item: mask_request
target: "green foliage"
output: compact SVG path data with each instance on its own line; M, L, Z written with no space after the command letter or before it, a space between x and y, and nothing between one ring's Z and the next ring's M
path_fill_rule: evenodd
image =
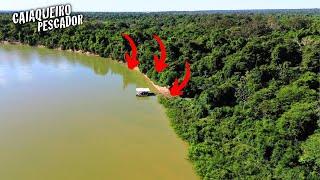
M290 109L284 113L282 115L277 121L277 125L276 125L280 135L287 139L298 140L304 140L311 134L313 134L317 125L316 103L294 103L296 104L292 104Z
M167 108L167 113L177 134L190 144L189 157L193 163L198 174L205 179L320 179L320 165L319 148L320 139L319 130L320 122L319 114L320 22L318 14L189 14L153 13L149 14L129 13L121 15L115 14L87 13L86 22L81 26L47 32L35 32L36 24L13 25L7 15L0 16L0 40L17 41L32 45L44 45L50 48L56 48L89 51L104 57L109 57L123 62L124 53L130 50L130 45L120 36L123 32L130 34L139 46L139 69L159 85L171 86L175 78L181 78L184 73L184 64L187 59L191 64L192 77L184 92L184 98L168 98L160 97L159 101ZM158 45L152 38L152 34L158 34L166 44L168 55L167 62L169 66L163 73L157 73L153 67L153 55L158 53Z
M310 168L313 168L309 171L311 171L310 176L314 178L319 177L320 175L320 134L319 132L310 136L301 146L301 148L303 152L301 156L300 157L299 162L300 162Z

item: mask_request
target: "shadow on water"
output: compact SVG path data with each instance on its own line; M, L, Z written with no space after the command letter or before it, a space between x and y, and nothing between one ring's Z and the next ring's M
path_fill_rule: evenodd
M153 92L155 89L150 82L147 82L140 72L130 70L122 63L120 67L118 62L109 58L104 58L96 56L90 55L86 55L79 53L58 50L52 49L31 47L26 45L0 45L1 48L8 52L15 51L15 56L5 58L8 59L13 59L21 61L21 63L26 64L32 64L34 57L38 57L37 59L44 64L50 64L58 67L61 63L66 63L70 66L80 65L88 68L92 70L96 75L105 76L109 73L112 75L121 75L123 83L123 89L125 89L130 85L135 84L140 87L149 87ZM17 48L20 49L18 53L16 52Z
M15 180L26 179L44 179L48 180L63 179L91 180L100 179L192 179L197 179L191 165L187 160L186 144L178 140L172 129L162 107L157 102L154 96L136 97L136 87L147 87L153 92L153 86L140 72L129 70L126 66L109 59L50 49L16 45L0 45L0 145L1 149L0 158L0 168L0 180L5 179Z

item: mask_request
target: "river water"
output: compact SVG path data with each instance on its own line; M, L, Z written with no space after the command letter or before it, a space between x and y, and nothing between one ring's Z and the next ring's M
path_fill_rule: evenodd
M197 179L191 164L187 159L187 147L174 133L165 114L164 110L157 101L156 97L139 98L135 97L135 87L151 87L150 83L138 72L128 70L125 66L109 59L43 48L35 48L19 45L0 45L0 180L95 180L118 179L184 179Z

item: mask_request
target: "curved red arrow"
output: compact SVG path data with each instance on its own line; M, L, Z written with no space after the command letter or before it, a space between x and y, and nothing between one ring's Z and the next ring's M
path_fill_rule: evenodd
M137 58L137 48L132 38L128 35L123 33L122 36L128 41L131 48L131 57L127 51L125 54L125 59L127 63L129 69L133 69L138 66L139 62L139 60Z
M187 84L190 79L191 75L190 65L187 61L185 64L185 68L186 72L184 79L179 86L178 78L177 80L177 78L176 78L173 85L170 89L170 94L173 96L179 96L183 94L183 92L181 90L185 88Z
M163 42L162 42L160 37L156 35L153 35L153 38L156 40L160 47L161 55L159 60L159 57L156 55L154 55L154 58L155 68L158 73L162 72L168 65L165 63L166 57L166 48Z

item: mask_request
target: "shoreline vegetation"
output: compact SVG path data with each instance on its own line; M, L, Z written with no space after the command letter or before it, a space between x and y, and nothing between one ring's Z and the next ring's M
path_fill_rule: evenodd
M135 87L148 87L155 92L150 83L138 72L128 69L125 64L118 63L110 58L103 58L70 52L25 45L16 44L12 45L0 45L0 129L1 134L0 139L6 138L5 142L1 139L1 147L7 147L1 150L0 160L10 162L10 165L0 167L0 179L6 180L17 179L59 179L63 180L72 179L82 180L101 179L127 179L134 180L159 178L164 179L176 179L195 180L199 179L190 162L186 160L188 146L179 138L175 134L161 104L157 103L157 97L136 97ZM121 173L125 169L126 173Z
M136 71L137 71L142 74L147 81L156 89L158 95L159 94L160 94L166 97L170 97L170 95L169 88L167 87L160 86L156 84L147 76L140 71L138 67L137 67L133 69ZM76 53L84 55L100 57L99 55L88 51L77 50L68 49L64 50L61 48L56 48L53 50L66 51ZM20 45L26 45L30 46L30 45L22 43L18 41L0 41L0 44ZM43 45L37 45L34 47L43 48L49 48ZM121 64L125 64L125 63L121 61L115 60L117 62Z
M39 33L35 31L36 24L13 25L10 15L0 15L0 41L16 41L33 46L39 44L52 49L56 48L88 51L103 57L109 57L114 60L122 60L125 52L130 50L129 43L122 38L121 33L129 34L138 45L139 57L139 71L156 84L163 87L170 86L177 77L182 78L185 72L184 64L187 59L191 67L191 78L183 92L183 96L175 98L166 98L159 95L159 102L164 105L171 124L178 136L188 143L188 157L193 164L196 172L202 179L320 179L320 115L319 111L320 101L319 97L320 87L320 15L318 11L310 14L304 11L300 13L291 13L283 11L280 12L243 14L239 13L225 14L188 13L184 14L165 13L137 14L97 13L82 13L86 19L81 26ZM168 67L161 73L157 73L153 67L152 56L158 52L158 45L151 37L156 33L163 41L166 46Z

